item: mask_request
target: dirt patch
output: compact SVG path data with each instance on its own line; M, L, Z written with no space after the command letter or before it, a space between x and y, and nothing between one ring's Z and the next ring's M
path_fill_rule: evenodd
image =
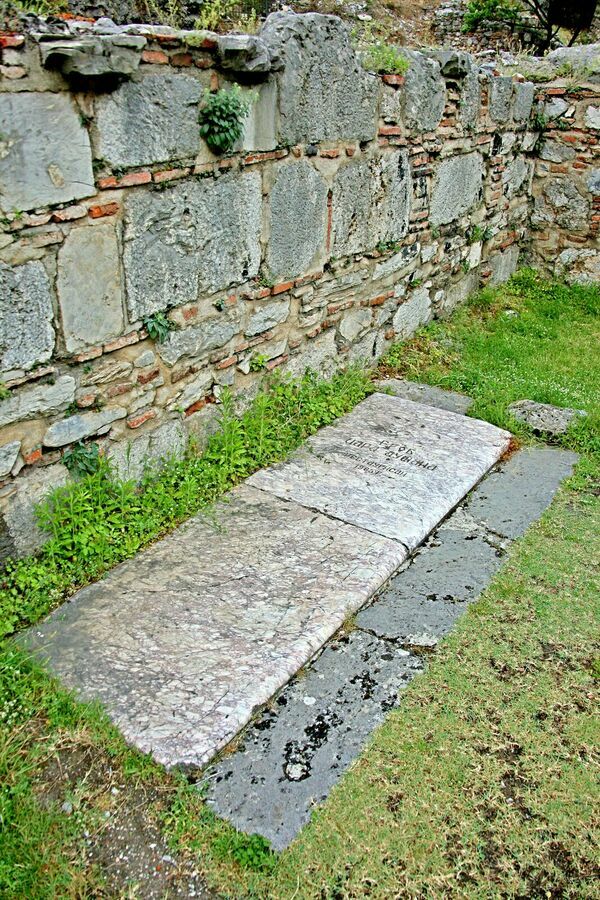
M113 897L141 898L148 900L182 897L210 898L215 896L206 887L192 863L177 858L170 850L161 832L160 815L167 807L172 794L172 786L166 783L164 787L147 784L138 779L127 780L114 765L109 755L84 738L66 738L54 748L37 773L34 790L41 805L60 809L63 815L80 817L82 824L81 841L87 867L95 871L103 888L100 896Z

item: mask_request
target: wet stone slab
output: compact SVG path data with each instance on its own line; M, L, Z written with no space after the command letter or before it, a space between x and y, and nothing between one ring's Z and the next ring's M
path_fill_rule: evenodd
M78 690L85 699L99 699L128 741L167 766L199 766L207 762L292 675L311 658L352 613L362 606L407 557L402 545L243 485L215 508L214 521L198 516L157 544L115 569L103 581L85 588L22 639L68 687Z
M249 484L402 543L412 552L508 449L511 434L487 423L401 398L375 393L335 424L321 430L287 461L256 473L249 480Z
M419 658L401 648L381 641L361 631L355 631L330 643L304 676L296 679L243 735L242 745L234 755L223 759L207 773L207 798L213 809L242 830L258 832L270 840L274 848L283 849L309 819L314 805L322 801L353 759L358 755L371 732L397 703L400 693L423 666Z

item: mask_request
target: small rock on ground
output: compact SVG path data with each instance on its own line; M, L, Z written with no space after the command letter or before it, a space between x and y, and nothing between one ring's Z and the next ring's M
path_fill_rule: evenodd
M529 426L537 433L553 436L565 433L572 422L579 417L583 417L587 415L585 411L571 408L562 408L525 399L511 404L508 409L515 419Z

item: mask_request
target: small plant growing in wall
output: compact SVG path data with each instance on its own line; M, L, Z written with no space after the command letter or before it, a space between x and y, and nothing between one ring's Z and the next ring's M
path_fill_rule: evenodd
M0 382L0 401L7 399L10 395L10 391L9 390L3 382Z
M249 367L251 372L257 372L263 370L266 366L267 361L268 363L268 357L263 354L256 354L250 359Z
M468 244L471 245L482 241L484 242L488 240L492 237L492 229L488 226L474 225L468 229L466 236Z
M234 85L231 89L221 89L214 93L206 91L200 113L200 134L212 151L217 154L222 154L230 151L243 134L245 120L251 107L253 95L244 98L238 85Z
M143 324L151 339L158 343L163 343L166 339L170 331L174 329L174 325L162 311L143 318Z
M81 441L72 447L66 450L63 456L62 462L71 474L76 477L82 477L93 474L98 471L100 464L100 456L98 444L93 442L86 445Z
M376 72L380 74L394 74L405 75L409 68L410 64L406 56L396 47L383 41L378 40L372 43L365 51L362 58L362 66L369 71Z

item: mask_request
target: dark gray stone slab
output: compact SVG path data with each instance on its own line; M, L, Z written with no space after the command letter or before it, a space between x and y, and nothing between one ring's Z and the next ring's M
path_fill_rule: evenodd
M209 774L208 800L217 814L228 818L239 830L262 833L278 851L286 846L309 819L314 806L325 798L333 785L360 751L371 732L397 703L399 693L423 667L419 658L390 643L381 641L359 630L329 644L304 677L298 678L286 688L274 703L242 736L242 746L235 754L220 761Z
M446 528L439 529L435 536L417 556L406 570L398 574L376 602L357 616L357 624L379 636L393 639L410 646L432 647L451 630L455 622L465 610L467 602L476 599L489 582L502 563L502 551L490 545L477 531L476 526L468 528L453 527L452 516Z
M570 475L578 458L574 452L549 448L530 448L516 453L498 467L472 494L466 508L475 519L497 534L513 539L522 535L533 521L538 519L551 501L562 480Z
M509 445L510 434L487 423L443 410L384 394L373 394L335 424L322 429L286 461L250 476L249 484L402 543L411 550L415 549L433 529L500 458Z
M377 386L383 391L388 391L398 397L443 409L459 414L465 414L474 402L472 398L457 392L418 382L414 382L404 379L394 378L377 381Z

